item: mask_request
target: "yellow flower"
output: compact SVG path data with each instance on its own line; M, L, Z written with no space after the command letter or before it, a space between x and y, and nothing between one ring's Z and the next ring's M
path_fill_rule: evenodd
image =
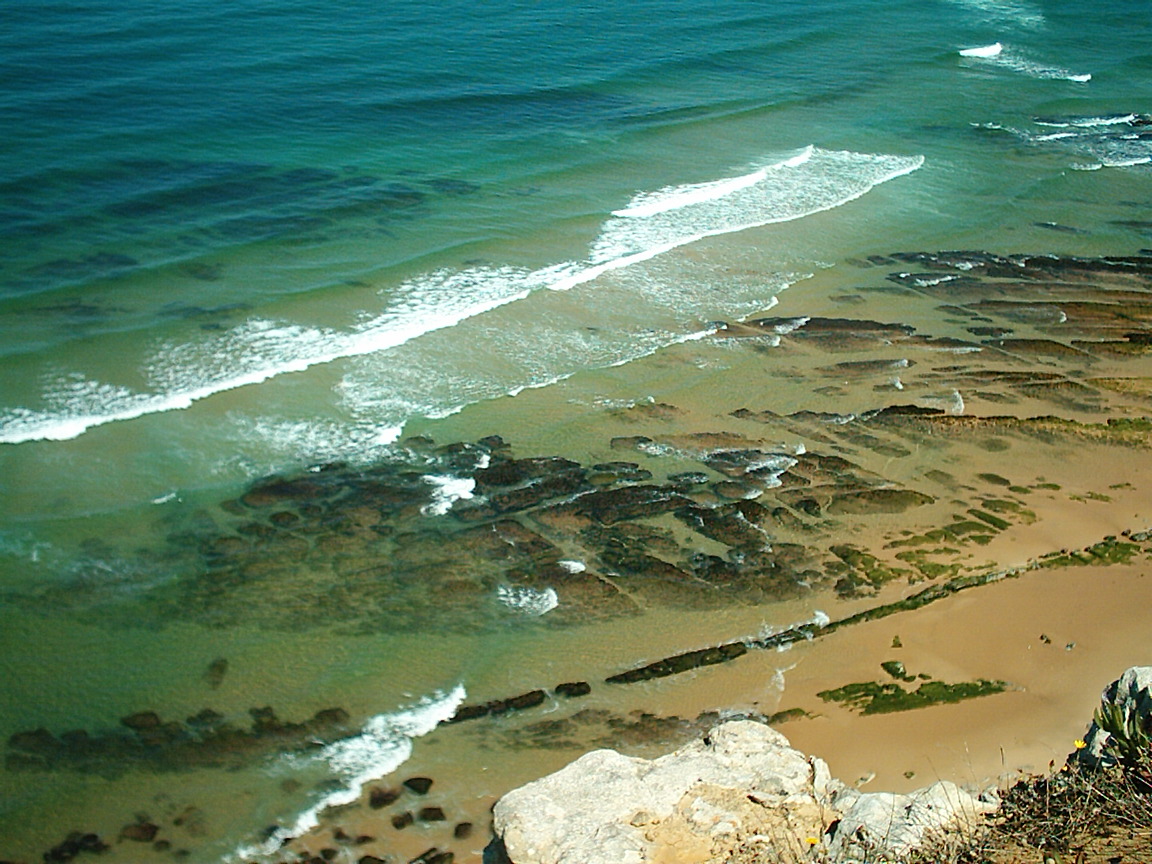
M807 843L812 846L815 846L819 844L819 839L814 837L808 837L806 840Z
M1076 750L1081 750L1087 747L1087 743L1082 739L1076 739L1073 743Z

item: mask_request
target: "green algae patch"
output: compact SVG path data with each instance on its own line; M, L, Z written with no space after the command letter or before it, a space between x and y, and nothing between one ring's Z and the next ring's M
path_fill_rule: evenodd
M1044 569L1072 566L1119 564L1127 563L1143 549L1139 545L1110 537L1086 549L1047 556L1040 561L1038 566Z
M984 511L1002 515L1008 514L1025 524L1034 524L1037 519L1035 512L1014 501L1003 499L983 499L982 504Z
M954 523L919 534L892 541L886 544L887 548L919 546L949 542L988 542L991 538L989 532L992 527L990 523L974 519L966 519L962 516L954 515Z
M958 554L957 550L943 549L937 550L907 550L896 554L896 558L909 564L916 568L922 576L928 579L936 579L942 577L950 578L959 575L962 566L956 563L944 564L928 560L927 556L931 554Z
M1002 531L1010 527L1011 523L999 517L987 512L974 508L970 508L967 512L976 519L990 526L998 531Z
M889 566L876 557L856 547L845 544L831 546L830 551L851 571L836 582L836 590L840 596L855 596L864 588L874 589L894 579L912 577L912 571L902 568Z
M902 661L896 660L881 662L881 668L890 676L895 679L906 682L910 682L916 680L915 676L908 675L905 667Z
M792 708L773 713L764 718L768 725L773 726L790 721L805 718L810 716L808 712L801 708Z
M927 680L914 690L907 689L894 682L864 682L849 684L836 689L821 691L817 695L826 702L836 702L863 715L891 713L918 709L940 704L956 703L970 699L1002 692L1008 687L1004 681L980 679L976 681L951 684L938 681Z
M978 473L977 477L987 483L998 486L1009 487L1013 485L1011 481L999 475L992 473Z

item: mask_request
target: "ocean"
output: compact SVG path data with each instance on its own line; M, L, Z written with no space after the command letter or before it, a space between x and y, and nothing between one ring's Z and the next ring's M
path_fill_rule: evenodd
M443 604L421 581L451 538L449 507L474 493L450 460L426 447L501 435L521 455L596 456L596 418L609 408L651 400L691 369L661 367L666 352L704 341L721 326L787 304L788 315L804 315L806 281L850 259L908 249L1134 254L1152 241L1152 15L1137 0L1091 5L1025 0L673 2L346 3L244 0L228 4L17 0L0 11L0 739L33 729L101 736L138 711L179 719L208 707L230 718L262 705L295 722L339 705L352 732L308 749L268 746L238 762L158 760L138 750L36 767L9 760L0 775L0 856L33 860L77 829L113 836L140 814L200 814L177 850L190 861L220 861L308 828L321 807L357 797L363 784L397 769L467 695L518 692L537 679L635 659L592 624L554 621L555 594L499 586L485 606ZM251 583L217 580L204 550L225 518L219 509L268 475L325 474L333 462L352 470L402 472L427 500L372 552L329 545L322 566L297 549L298 572ZM346 590L342 565L381 554L393 557L383 598ZM807 614L801 607L759 608L731 626Z

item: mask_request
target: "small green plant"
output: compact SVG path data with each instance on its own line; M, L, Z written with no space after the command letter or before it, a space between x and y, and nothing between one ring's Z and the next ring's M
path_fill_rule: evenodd
M1097 726L1110 735L1105 747L1114 751L1117 757L1123 764L1134 765L1149 757L1152 746L1152 731L1147 720L1142 719L1137 711L1127 711L1123 706L1113 703L1104 703L1094 712L1094 720Z

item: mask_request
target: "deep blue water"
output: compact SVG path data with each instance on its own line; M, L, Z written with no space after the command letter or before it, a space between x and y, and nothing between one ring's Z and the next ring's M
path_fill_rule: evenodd
M1087 4L1001 0L757 2L364 2L16 2L0 10L0 586L11 601L0 612L0 649L27 680L0 687L0 736L42 722L99 724L140 693L123 673L127 657L154 652L158 669L179 659L162 648L165 622L149 620L153 635L83 625L104 661L86 668L64 622L91 609L50 612L30 625L24 608L95 561L115 571L121 609L161 577L81 542L95 530L125 548L147 540L143 514L187 500L221 500L252 477L335 458L376 459L399 434L494 399L649 355L699 332L705 322L760 312L796 274L858 254L965 244L1015 251L1129 252L1152 243L1132 225L1152 211L1152 21L1146 1ZM0 807L0 827L23 825L14 855L57 833L63 786L15 790L10 777ZM762 278L749 285L724 274L750 248ZM242 815L212 839L216 850L244 841L252 827ZM1083 234L1036 233L1035 222L1073 223ZM408 687L422 693L453 682L430 672ZM704 263L677 256L710 236ZM820 212L820 231L804 233L805 219ZM252 635L254 652L276 649Z

